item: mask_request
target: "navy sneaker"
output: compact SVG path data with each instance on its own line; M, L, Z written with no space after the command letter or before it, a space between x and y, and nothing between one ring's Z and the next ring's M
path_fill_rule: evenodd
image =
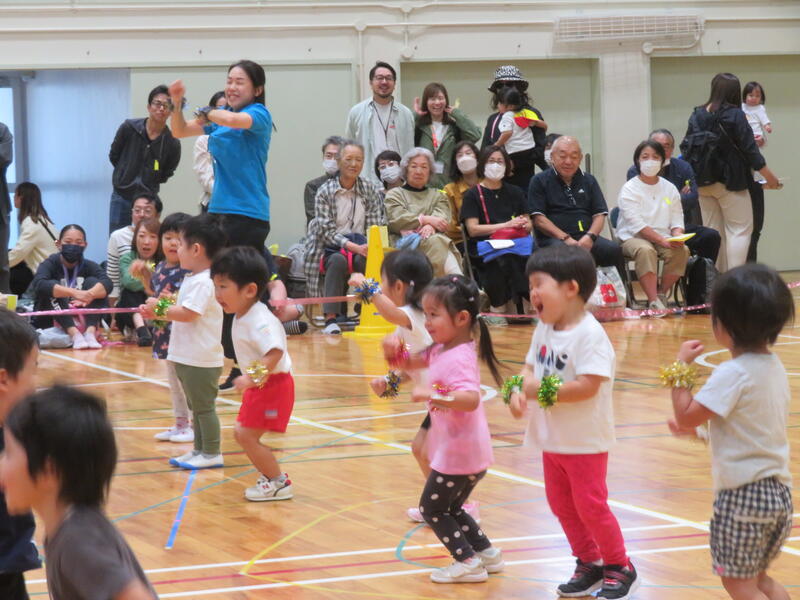
M557 591L560 597L583 597L589 595L602 587L604 575L603 566L590 563L583 562L578 559L576 562L576 567L573 575L568 582L558 586Z
M627 566L615 565L607 565L603 567L604 575L601 589L597 596L598 600L602 599L609 600L623 600L631 598L640 585L640 579L631 562Z

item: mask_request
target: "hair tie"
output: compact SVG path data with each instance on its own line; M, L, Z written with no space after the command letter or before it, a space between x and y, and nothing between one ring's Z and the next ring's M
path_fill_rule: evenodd
M415 285L415 284L414 280L410 280L408 283L409 286L414 287Z
M451 277L451 281L454 283L457 283L458 281L457 275L456 277L455 275Z
M468 299L469 302L473 302L474 300L474 296L470 296Z

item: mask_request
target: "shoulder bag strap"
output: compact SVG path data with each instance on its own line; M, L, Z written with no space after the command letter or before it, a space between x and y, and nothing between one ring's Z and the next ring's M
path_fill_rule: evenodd
M479 196L484 214L486 220L486 224L491 224L486 205L483 192L479 182L477 185Z

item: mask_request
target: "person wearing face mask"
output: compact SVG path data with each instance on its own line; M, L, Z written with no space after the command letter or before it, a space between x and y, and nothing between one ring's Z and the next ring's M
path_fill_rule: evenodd
M440 83L430 83L424 89L421 101L415 98L416 123L415 130L415 146L426 148L434 154L434 173L429 184L433 187L442 188L448 183L455 147L460 141L475 142L481 138L481 129L459 109L451 106L446 88Z
M427 148L414 148L403 157L400 166L406 183L401 187L394 188L386 194L385 203L390 242L393 246L415 248L418 244L418 249L429 258L434 270L434 276L438 277L448 274L462 274L461 265L461 256L452 241L445 233L451 225L452 215L448 199L442 191L428 185L434 170L434 156Z
M444 193L448 198L453 216L450 226L446 232L448 236L452 239L462 253L466 250L463 245L463 238L461 226L460 215L464 194L471 188L478 184L479 179L477 173L478 158L479 151L473 142L462 141L454 146L454 157L450 169L450 182L444 188Z
M520 307L524 312L527 308L528 286L525 268L531 245L527 245L524 255L509 251L485 263L476 250L478 242L492 238L508 239L527 238L529 243L532 224L528 213L524 193L515 185L507 182L506 176L510 172L512 163L505 149L499 146L489 146L481 152L477 167L477 176L482 179L479 184L469 189L464 195L459 217L465 224L467 235L467 250L470 255L470 261L484 290L488 296L493 313L515 313ZM490 317L489 323L496 325L506 325L505 317Z
M570 136L560 136L553 143L551 149L551 168L536 174L531 180L528 190L528 206L534 221L537 246L544 247L554 244L578 245L590 252L598 266L612 266L617 268L620 274L626 273L620 245L615 242L601 237L608 211L607 205L597 180L590 174L582 172L580 165L583 155L578 140Z
M713 263L717 260L721 243L720 233L714 229L702 226L702 218L698 201L698 192L694 172L688 162L673 156L674 146L674 138L669 130L663 129L657 129L650 133L649 139L656 141L663 146L666 158L662 169L659 175L673 184L680 191L686 233L695 233L694 237L686 241L686 245L692 254L707 258ZM636 166L632 164L627 173L627 179L630 180L639 174Z
M330 136L324 142L322 146L322 167L324 174L308 181L305 185L304 192L304 207L307 221L306 227L314 217L314 207L316 194L320 187L336 175L338 171L337 157L343 141L343 138L339 136Z
M682 207L678 190L674 185L659 175L667 156L661 143L647 139L638 145L632 158L640 174L624 184L618 198L619 213L617 236L622 242L623 255L634 262L638 280L647 297L649 309L658 311L666 309L666 296L680 277L685 273L689 252L684 243L672 239L685 233ZM662 259L664 263L660 284L658 280L658 259Z
M383 185L381 192L384 198L387 191L403 185L402 171L400 165L402 158L398 153L391 150L385 150L376 156L374 168L376 174L381 181Z
M70 224L62 229L56 244L60 251L50 256L39 265L31 286L35 296L34 310L64 310L72 308L89 308L96 309L108 307L107 297L113 287L111 280L97 263L84 258L84 252L87 245L85 231L80 225ZM72 316L46 317L36 318L34 325L39 328L49 328L54 321L73 338L73 349L98 349L102 347L94 335L101 318L99 314L90 314L85 317L86 327L83 333L77 328L75 321Z
M543 155L545 162L548 166L552 166L552 162L551 158L552 152L552 147L556 140L564 134L558 133L552 133L546 135L545 142L545 147Z

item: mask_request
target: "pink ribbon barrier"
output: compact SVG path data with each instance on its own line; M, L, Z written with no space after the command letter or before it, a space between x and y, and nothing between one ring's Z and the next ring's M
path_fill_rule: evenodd
M359 296L355 295L348 295L344 296L320 297L277 300L269 300L270 305L277 307L292 305L308 305L330 303L335 303L346 302L359 299Z
M97 309L81 308L58 310L54 310L17 313L23 317L58 316L73 316L93 314L108 314L131 313L137 313L140 309L135 308L103 308Z

